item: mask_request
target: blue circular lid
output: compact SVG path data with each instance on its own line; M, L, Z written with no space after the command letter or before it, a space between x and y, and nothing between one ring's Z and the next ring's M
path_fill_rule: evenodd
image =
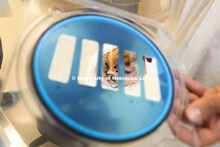
M112 18L95 15L84 15L77 16L63 20L54 25L43 34L38 43L34 54L33 65L33 71L35 83L42 100L51 111L54 114L67 125L73 129L83 134L94 138L111 141L123 141L137 138L149 133L159 126L166 117L171 107L173 96L173 85L171 73L166 61L161 53L158 49L144 34L128 24Z

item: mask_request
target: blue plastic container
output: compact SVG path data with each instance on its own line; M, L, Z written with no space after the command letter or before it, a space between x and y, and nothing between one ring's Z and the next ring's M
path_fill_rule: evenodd
M74 130L92 138L110 141L124 141L138 138L151 132L157 128L166 118L172 105L173 95L173 83L171 73L167 63L165 59L159 50L151 40L141 32L135 28L125 23L115 19L103 16L93 15L83 15L81 16L77 16L63 20L54 25L43 34L36 47L33 62L33 73L37 89L43 101L50 110L55 115L66 125ZM126 95L124 93L124 83L120 81L119 82L118 92L101 88L101 81L98 81L96 88L78 84L77 80L72 80L71 76L78 76L82 42L83 39L95 40L99 43L98 64L97 76L101 77L102 73L102 44L107 43L117 45L119 49L119 59L118 64L119 72L119 76L123 77L123 57L123 51L128 50L137 53L138 59L139 75L143 77L142 56L152 57L157 59L161 96L161 100L158 102L151 101L146 99L144 93L144 85L143 81L140 81L141 89L141 96L137 97ZM61 34L76 37L76 44L71 69L70 78L66 83L50 80L48 76L58 39Z

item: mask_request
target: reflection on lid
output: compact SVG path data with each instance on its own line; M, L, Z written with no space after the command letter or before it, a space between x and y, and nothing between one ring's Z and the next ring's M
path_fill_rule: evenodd
M154 101L158 101L159 102L161 100L160 87L158 75L157 64L157 60L155 58L143 57L144 71L144 79L145 95L146 99Z

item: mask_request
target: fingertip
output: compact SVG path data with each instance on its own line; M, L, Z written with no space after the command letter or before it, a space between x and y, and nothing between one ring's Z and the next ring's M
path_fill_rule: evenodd
M201 110L197 107L188 107L185 111L185 115L189 122L190 121L192 123L193 123L200 126L203 125L203 119Z
M202 84L198 82L195 82L195 86L198 96L202 97L204 94L206 90Z
M201 98L193 102L185 109L185 113L187 117L190 121L199 125L199 124L203 124L201 123L210 119L209 118L215 115L216 115L220 114L220 93L219 95L214 94L216 95L211 95L204 97Z
M196 81L185 75L184 74L184 79L186 86L188 90L194 93L200 97L204 95L205 91L205 90L204 86L200 83Z

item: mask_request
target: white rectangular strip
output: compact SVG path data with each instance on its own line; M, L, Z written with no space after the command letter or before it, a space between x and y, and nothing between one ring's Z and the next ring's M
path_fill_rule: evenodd
M111 61L111 63L115 60L117 60L116 63L117 61L118 63L118 58L112 58L118 56L118 52L116 52L113 50L118 49L118 46L111 44L104 43L106 44L104 44L103 45L103 63L104 61L104 60L109 64ZM112 83L112 80L109 79L112 77L108 76L107 78L107 75L102 72L102 77L105 79L103 80L101 85L103 89L106 89L116 91L118 90L118 86L117 86L119 81L118 80L116 85L116 83ZM113 65L109 65L108 65L108 69L107 69L108 71L110 67L111 69ZM106 55L109 54L108 58L105 59L105 55ZM104 71L104 63L102 68Z
M80 67L78 79L78 83L82 85L88 85L86 86L96 87L97 83L97 78L96 80L97 72L98 55L99 47L99 43L96 41L85 39L83 39L82 44L81 56L80 63Z
M75 47L76 42L76 38L75 37L62 34L59 38L52 61L50 68L50 70L48 76L49 79L55 81L63 83L68 83L70 76L72 63Z
M146 72L147 72L145 76L144 74L144 79L145 95L146 99L158 102L161 100L160 86L159 81L157 66L157 60L154 58L152 58L152 62L150 64L145 58L145 67L143 68L146 68Z
M124 54L124 77L131 78L127 80L125 78L124 82L125 88L124 90L125 94L133 96L138 97L141 95L141 90L138 73L138 69L137 54L135 52L127 51L125 49ZM129 70L130 68L130 72Z

